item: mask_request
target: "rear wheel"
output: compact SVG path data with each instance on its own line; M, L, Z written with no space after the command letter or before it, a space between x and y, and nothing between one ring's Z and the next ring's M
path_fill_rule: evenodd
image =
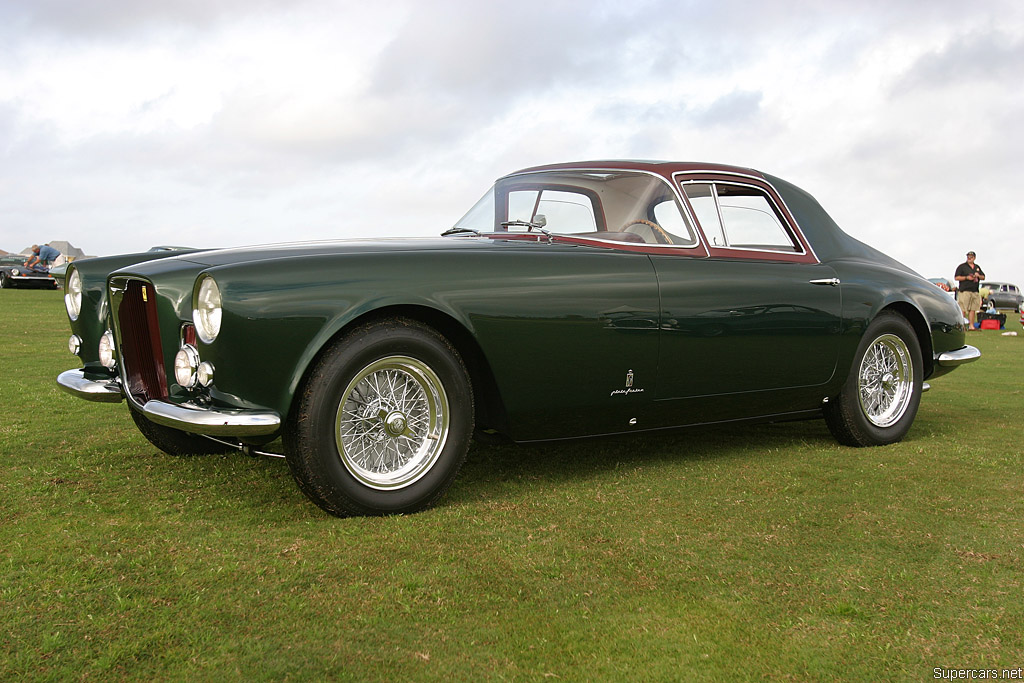
M285 453L292 473L302 491L325 511L338 516L410 513L430 506L448 489L463 464L473 430L473 400L469 376L458 353L447 340L427 325L409 319L390 319L356 329L331 346L313 368L296 401L285 434Z
M138 429L149 442L165 453L176 456L191 455L207 455L225 453L235 450L231 447L196 434L189 433L154 423L148 419L135 408L129 407L129 411Z
M915 419L922 393L923 367L921 350L916 334L907 320L898 314L885 312L878 316L868 327L859 346L847 380L838 397L825 404L824 415L831 432L840 443L852 446L877 446L897 442L905 436Z

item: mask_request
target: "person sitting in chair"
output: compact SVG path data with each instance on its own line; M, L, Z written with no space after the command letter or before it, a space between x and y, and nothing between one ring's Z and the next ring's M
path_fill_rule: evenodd
M30 271L41 273L48 273L51 265L56 258L60 256L60 252L56 249L47 244L41 245L32 245L32 256L24 263L24 267Z

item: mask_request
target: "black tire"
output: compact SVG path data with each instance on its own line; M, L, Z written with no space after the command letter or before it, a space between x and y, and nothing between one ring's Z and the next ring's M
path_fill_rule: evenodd
M900 441L911 427L918 411L922 392L923 368L921 348L916 333L908 321L898 313L884 312L869 324L856 352L848 377L839 395L824 405L824 418L833 435L841 444L858 447L886 445Z
M175 456L196 455L208 455L226 453L236 449L199 435L178 430L154 423L135 409L129 406L129 412L138 429L149 442L165 453Z
M10 288L12 284L11 282L9 273L5 272L0 272L0 289Z
M410 319L389 319L362 326L335 342L315 363L296 398L284 435L285 454L291 471L302 492L325 511L337 516L411 513L431 506L446 492L464 463L474 426L473 395L469 375L458 352L449 341L428 326Z

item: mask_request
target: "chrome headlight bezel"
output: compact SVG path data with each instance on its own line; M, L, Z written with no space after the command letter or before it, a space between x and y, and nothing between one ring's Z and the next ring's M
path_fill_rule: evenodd
M212 343L218 336L221 328L222 316L222 299L219 287L212 276L206 275L201 278L196 287L195 301L193 309L193 321L199 340L206 344Z
M192 389L197 385L198 381L197 371L200 361L198 351L192 346L188 344L184 344L180 348L175 357L174 362L174 376L177 383L184 388L188 389Z
M77 268L71 267L68 272L65 293L65 304L68 315L71 321L76 321L81 313L82 297L83 293L81 276Z
M114 339L112 330L108 329L103 334L100 339L98 346L98 358L102 366L112 370L116 365L116 357Z

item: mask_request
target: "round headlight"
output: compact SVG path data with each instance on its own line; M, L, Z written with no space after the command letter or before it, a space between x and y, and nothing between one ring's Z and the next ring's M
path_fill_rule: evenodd
M113 335L111 330L107 330L100 338L98 349L98 354L100 362L104 367L113 368L116 364L114 349L114 342Z
M174 373L176 382L181 386L188 389L195 387L197 382L197 368L199 364L199 356L197 350L190 345L186 344L180 348L175 357L174 362Z
M199 285L193 316L193 320L199 339L208 344L214 341L219 334L222 316L221 299L219 288L212 277L207 276L202 279Z
M76 268L71 268L67 280L65 298L65 303L69 318L73 321L77 320L81 310L82 296L82 280L79 272Z
M72 334L69 339L68 344L69 351L74 355L78 355L81 349L81 345L82 341L81 338L74 334Z

